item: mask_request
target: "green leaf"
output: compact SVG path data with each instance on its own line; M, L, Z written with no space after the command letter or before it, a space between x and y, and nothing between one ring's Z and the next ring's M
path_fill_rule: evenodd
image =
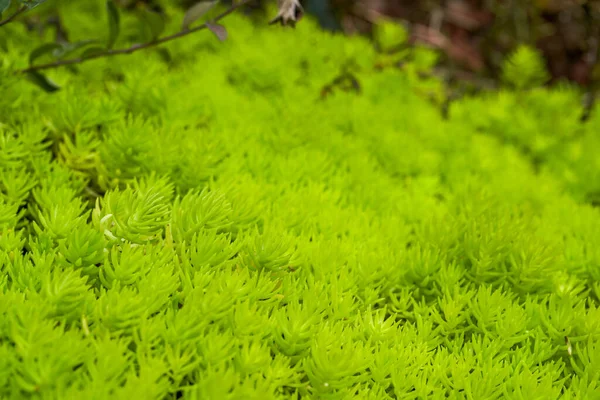
M81 57L83 58L87 58L104 52L105 50L104 48L95 46L96 47L91 47L87 49L82 53Z
M100 41L96 40L87 40L73 43L67 43L62 46L61 49L54 52L54 56L58 58L63 59L77 51L90 45L100 43Z
M28 9L32 9L45 2L47 0L29 0L23 1L25 0L20 0L21 4L25 5Z
M182 26L182 29L188 29L190 25L196 21L204 15L217 4L220 0L214 0L212 1L200 1L190 8L189 8L185 14Z
M221 41L225 41L228 37L228 33L225 27L222 25L215 23L211 22L207 22L206 25L209 30Z
M395 21L383 19L376 24L374 30L374 38L383 51L390 51L406 43L408 39L408 32L401 24Z
M33 83L47 92L51 93L60 90L60 86L59 86L54 82L44 75L37 71L31 71L27 73L28 79Z
M163 32L165 28L165 21L161 15L155 12L148 10L144 10L141 15L142 22L144 22L145 26L148 30L150 34L152 41L158 39Z
M5 10L9 8L11 3L11 0L0 0L0 14L2 14Z
M108 14L109 30L109 35L107 47L109 50L113 47L119 35L120 31L120 18L118 10L116 6L112 0L108 0L106 4Z
M36 59L46 54L53 52L62 48L63 47L59 44L55 43L47 43L38 47L31 52L29 58L29 65L33 65Z

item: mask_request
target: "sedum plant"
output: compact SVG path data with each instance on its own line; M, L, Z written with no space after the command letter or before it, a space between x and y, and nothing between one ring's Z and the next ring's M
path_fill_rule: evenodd
M237 13L228 16L229 39L219 44L210 35L192 35L168 44L169 58L153 50L78 65L77 71L59 68L46 72L65 89L49 94L20 80L13 80L0 97L0 398L281 399L597 399L600 350L600 216L596 204L598 166L593 155L600 121L597 111L583 124L575 87L540 87L544 74L529 50L519 50L507 63L505 75L511 84L500 91L453 101L446 119L435 105L443 83L423 75L436 60L429 50L404 48L402 29L388 24L380 29L380 45L321 31L306 17L294 30L259 26ZM21 26L10 23L11 34L4 39L2 74L28 62L29 52ZM82 39L91 27L89 10L105 7L103 1L61 4L63 16ZM399 45L400 51L391 55L382 51ZM48 37L30 39L42 46Z

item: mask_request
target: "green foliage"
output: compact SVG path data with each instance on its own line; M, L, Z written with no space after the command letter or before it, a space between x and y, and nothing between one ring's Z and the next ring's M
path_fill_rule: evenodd
M108 0L106 3L108 19L109 31L107 46L108 50L112 48L117 40L120 33L120 17L119 12L115 4L112 0Z
M446 120L431 101L444 92L438 80L421 76L436 62L435 54L420 48L393 55L404 64L379 66L383 55L365 40L320 31L311 19L303 19L295 30L258 27L239 14L228 18L232 35L224 44L200 34L164 47L171 57L151 51L49 72L65 89L50 95L18 79L2 89L0 111L0 398L20 398L416 399L597 398L600 361L600 214L597 209L600 169L597 160L599 113L581 125L577 90L570 87L541 88L543 73L531 54L521 50L506 65L507 89L453 102ZM94 12L105 10L106 2L75 1L59 5L75 43L95 35ZM22 26L10 24L0 73L28 63L30 52ZM140 39L136 17L121 12L119 42L125 46ZM165 19L166 29L178 29L185 12L167 8L174 19ZM394 29L381 33L391 45L401 41ZM48 32L29 41L36 47L48 42Z
M11 0L3 0L1 1L0 2L0 14L4 12L5 12L5 10L9 8L11 4Z
M543 56L537 50L525 45L521 45L506 59L503 68L504 79L508 85L510 85L519 90L537 87L546 83L549 79L549 75L545 67Z
M381 48L383 50L391 50L405 44L408 38L408 32L404 27L397 22L388 20L380 20L375 26L374 38Z
M142 244L156 239L160 236L169 219L170 213L170 200L173 188L171 184L164 179L136 182L133 187L128 187L124 190L116 189L106 195L103 199L96 202L96 206L92 214L93 223L98 230L104 233L108 240L115 244L126 240L136 244Z

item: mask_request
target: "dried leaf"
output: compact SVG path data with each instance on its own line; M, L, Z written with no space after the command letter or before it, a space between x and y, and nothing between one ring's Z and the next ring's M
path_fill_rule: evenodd
M196 21L204 15L217 4L220 0L214 0L210 1L200 1L186 11L182 25L182 30L188 29L190 25Z
M228 37L228 33L225 27L222 25L212 22L207 22L206 25L209 30L221 41L225 41Z
M293 26L295 25L296 21L302 17L304 11L303 8L298 0L278 0L278 13L274 19L269 24L274 24L279 22L283 25L287 25L288 23Z

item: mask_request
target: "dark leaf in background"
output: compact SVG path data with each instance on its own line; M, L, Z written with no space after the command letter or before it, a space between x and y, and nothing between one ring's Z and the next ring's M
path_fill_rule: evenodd
M27 73L27 78L33 83L45 91L51 93L60 90L60 87L54 82L44 75L37 71L31 71Z
M109 36L107 46L108 49L111 49L114 45L119 35L120 31L120 18L118 10L116 6L112 0L108 0L106 4L108 14L109 30Z
M0 0L0 15L7 9L10 7L11 1L12 0Z
M209 30L221 41L225 41L228 37L228 33L225 27L222 25L212 22L207 22L206 25Z
M67 57L77 51L91 45L101 43L100 41L96 40L86 40L82 41L73 43L67 43L63 45L60 49L53 52L53 55L57 58L62 59Z
M97 47L92 47L88 48L82 52L81 57L83 58L87 58L104 52L105 50L104 48L95 46Z
M156 48L156 52L163 61L163 62L167 63L167 64L172 62L174 60L173 59L170 52L165 48Z
M165 21L163 17L158 13L146 9L141 12L140 18L144 24L150 35L152 42L159 38L164 31L165 27Z
M53 52L62 48L63 47L59 44L55 43L48 43L40 46L36 48L30 53L29 60L29 64L32 66L36 59L46 54L52 53Z
M211 1L202 1L197 3L186 11L182 25L182 29L184 30L189 28L189 26L203 16L219 2L219 0L215 0Z

